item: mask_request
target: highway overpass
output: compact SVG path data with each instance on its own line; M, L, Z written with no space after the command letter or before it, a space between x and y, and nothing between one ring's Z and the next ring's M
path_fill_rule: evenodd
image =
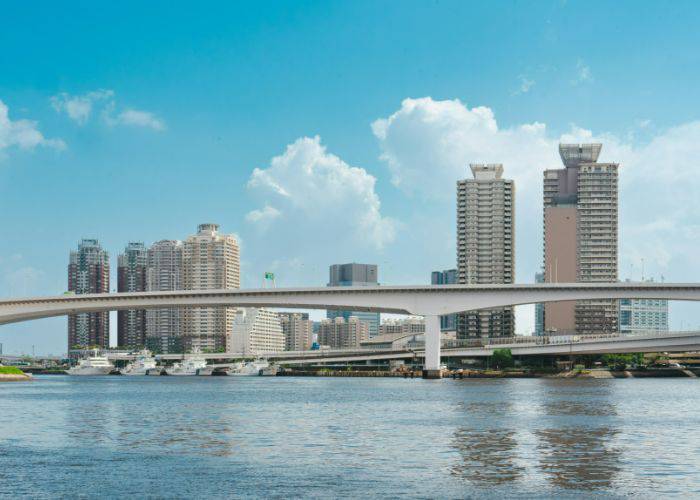
M576 300L638 298L643 299L700 300L700 283L587 283L559 284L508 285L455 285L387 286L212 290L69 295L0 300L0 324L71 314L114 310L147 309L188 306L201 307L224 306L351 310L412 314L425 316L426 324L425 369L429 376L439 374L441 344L438 316L463 311L524 304Z

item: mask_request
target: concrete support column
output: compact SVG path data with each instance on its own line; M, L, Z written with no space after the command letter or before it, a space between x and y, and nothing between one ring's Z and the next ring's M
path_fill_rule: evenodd
M441 378L440 362L441 354L441 344L440 317L436 315L425 315L425 355L424 362L423 377L428 379Z

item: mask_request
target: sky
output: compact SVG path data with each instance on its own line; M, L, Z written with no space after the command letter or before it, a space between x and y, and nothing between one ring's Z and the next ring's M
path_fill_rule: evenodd
M500 163L516 184L516 282L531 283L542 262L542 170L561 167L557 142L602 141L601 161L620 162L620 278L700 282L700 208L698 164L700 156L700 35L698 2L590 1L357 1L349 2L131 2L13 3L3 5L0 64L0 297L59 294L66 290L68 253L83 238L97 238L112 255L112 288L116 288L116 256L128 242L187 238L201 222L217 222L223 232L237 234L241 245L242 287L260 287L264 271L275 271L277 286L321 286L327 284L329 264L355 261L378 264L382 284L429 284L430 271L455 267L455 181L470 176L468 163ZM65 317L0 326L0 339L5 353L63 353L67 347ZM671 328L700 328L695 304L671 304ZM534 330L532 305L517 308L518 333Z

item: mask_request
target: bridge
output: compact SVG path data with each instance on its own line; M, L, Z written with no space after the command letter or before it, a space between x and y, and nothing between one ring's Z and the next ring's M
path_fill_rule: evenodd
M571 284L383 286L208 290L69 295L46 297L0 300L0 324L71 314L130 309L154 309L170 307L208 307L223 306L350 310L422 315L426 320L424 373L428 377L439 376L441 350L439 316L464 311L536 303L594 299L635 299L700 300L700 283L577 283Z
M700 350L700 331L680 331L678 332L647 332L632 334L577 335L544 337L524 336L458 340L441 340L441 353L443 357L468 358L489 357L495 349L509 348L514 356L543 355L578 355L641 352L682 352ZM264 353L265 358L276 363L289 365L397 360L402 359L419 359L425 357L425 342L413 342L401 348L324 350L286 351ZM200 354L210 361L238 360L251 357L250 354L234 352ZM127 361L135 358L137 354L125 353L108 353L107 357L113 361ZM155 356L158 360L167 361L182 360L185 354L163 354Z

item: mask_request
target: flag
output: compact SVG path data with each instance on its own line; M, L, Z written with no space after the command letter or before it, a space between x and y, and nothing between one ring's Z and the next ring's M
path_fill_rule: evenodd
M264 278L267 280L275 280L274 273L270 272L265 272Z

